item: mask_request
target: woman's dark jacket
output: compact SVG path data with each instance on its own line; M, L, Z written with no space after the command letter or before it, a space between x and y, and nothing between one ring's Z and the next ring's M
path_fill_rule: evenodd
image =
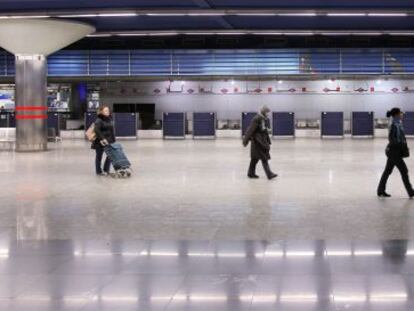
M389 134L388 136L389 142L388 146L387 144L386 153L387 157L392 158L402 158L402 156L404 148L406 148L407 144L404 131L402 124L400 120L393 120L389 128Z
M247 130L243 139L243 144L246 146L250 140L251 144L251 159L270 160L270 150L271 140L269 136L270 123L269 119L259 114L257 114L252 120Z
M94 124L95 124L94 130L95 130L96 135L96 139L92 144L91 148L94 149L103 148L103 147L100 142L101 141L105 139L107 140L109 144L114 143L115 141L114 128L113 123L111 117L107 117L102 115L98 115L98 116Z

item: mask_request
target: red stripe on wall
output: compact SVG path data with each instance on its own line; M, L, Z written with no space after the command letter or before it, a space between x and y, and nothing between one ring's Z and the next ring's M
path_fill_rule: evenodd
M16 119L21 120L25 120L42 119L46 119L49 117L46 115L16 115Z
M42 111L47 110L47 107L45 106L19 106L14 109L17 111Z

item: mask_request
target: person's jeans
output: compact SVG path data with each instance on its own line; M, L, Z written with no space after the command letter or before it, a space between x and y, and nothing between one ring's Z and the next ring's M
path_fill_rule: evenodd
M251 160L248 171L248 176L251 176L256 175L256 166L259 161L259 159L251 159ZM261 160L264 170L268 178L270 178L273 173L271 170L267 160Z
M381 194L385 192L386 188L387 181L393 170L395 166L397 167L400 172L404 185L409 195L412 195L414 191L410 182L408 173L408 169L403 159L404 158L388 158L385 169L383 173L377 190L378 194Z
M97 148L96 151L96 157L95 161L96 169L96 174L101 174L102 172L102 170L101 165L104 152L104 149L102 148ZM104 172L109 173L110 169L110 166L111 162L109 158L107 157L106 157L103 170Z

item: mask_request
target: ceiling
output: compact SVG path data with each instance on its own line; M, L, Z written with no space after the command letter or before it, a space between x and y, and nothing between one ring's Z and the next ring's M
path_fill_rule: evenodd
M0 0L0 19L29 16L39 18L57 18L87 22L94 25L98 31L93 35L100 40L109 37L118 37L118 41L131 39L126 37L137 37L137 41L144 37L194 36L198 37L231 35L240 37L244 35L266 37L327 36L329 41L333 37L363 36L375 39L379 36L414 37L414 0L302 0L174 0L102 0L98 1L72 0Z

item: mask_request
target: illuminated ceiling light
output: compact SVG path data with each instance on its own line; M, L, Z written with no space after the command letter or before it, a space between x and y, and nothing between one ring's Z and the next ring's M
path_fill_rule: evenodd
M373 17L405 17L409 15L406 13L369 13L366 15Z
M382 82L382 80L378 80L377 79L376 84L380 85Z
M147 13L144 15L149 16L184 16L188 14L189 13Z
M147 36L150 34L144 33L121 33L116 35L120 36Z
M227 14L223 13L216 13L213 12L209 13L191 13L185 14L188 16L222 16Z
M234 15L239 16L276 16L279 14L275 13L237 13Z
M367 16L367 13L327 13L327 16L334 17L354 17L363 16Z
M278 16L290 16L307 17L311 17L319 15L316 13L279 13Z
M139 14L135 13L101 13L97 15L99 16L97 17L125 17L136 16Z
M352 35L352 33L350 32L324 32L320 33L321 35L330 36L332 35L333 36L348 35Z
M283 82L284 81L280 80L279 79L278 84L282 84Z
M60 15L57 17L64 18L75 18L92 17L96 17L99 15L97 14L78 14L76 15Z
M186 32L185 35L213 35L216 33L212 32Z
M113 35L109 34L89 34L91 35L87 35L87 37L110 37Z
M52 16L46 15L41 15L29 16L19 15L17 16L0 16L0 19L36 19L49 18Z
M235 81L233 80L231 80L231 85L234 85L235 83Z
M181 84L182 86L185 85L185 81L181 81Z
M386 34L392 35L401 36L413 36L414 34L414 32L390 32Z
M38 15L34 16L11 16L8 18L15 19L37 19L48 18L51 16L45 15Z
M158 32L160 33L156 32L158 33L150 33L147 35L154 36L174 36L179 34L176 32L164 32L166 33Z
M304 36L313 35L316 33L310 32L285 32L282 34L287 35L293 35Z
M245 32L215 32L216 35L244 35L248 33Z
M254 32L251 34L256 35L283 35L283 32Z
M383 33L379 32L359 32L357 33L353 33L351 34L358 35L367 35L374 36L383 35Z

